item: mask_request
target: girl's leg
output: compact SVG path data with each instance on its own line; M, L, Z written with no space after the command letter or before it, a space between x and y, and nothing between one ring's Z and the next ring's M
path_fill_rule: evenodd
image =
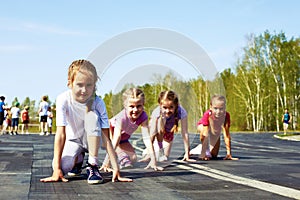
M198 125L197 130L200 134L201 148L201 149L200 153L199 158L203 160L209 160L211 156L210 153L209 146L209 142L210 138L209 137L210 133L208 131L207 134L209 135L204 135L204 133L205 133L203 124L199 124L201 125Z
M100 136L93 136L89 135L87 136L88 148L89 154L88 163L94 165L98 165L98 152L100 145Z
M171 149L173 142L173 141L168 142L168 141L163 140L164 154L167 158L170 156Z
M24 122L22 125L22 128L21 133L24 134L25 126Z
M135 151L131 144L129 142L125 142L123 143L118 145L117 149L116 147L116 152L119 159L120 159L120 155L122 157L128 155L132 163L136 162L137 160L137 156Z
M211 152L211 154L213 158L217 158L219 152L220 144L220 137L219 137L215 144L212 146L210 147L212 147Z
M84 157L84 153L86 150L82 148L83 147L79 144L75 142L70 141L66 141L62 155L61 162L61 167L64 174L66 174L74 168L75 164L83 163Z

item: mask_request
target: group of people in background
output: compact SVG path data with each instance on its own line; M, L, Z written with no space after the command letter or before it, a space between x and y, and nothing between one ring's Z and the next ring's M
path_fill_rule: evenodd
M24 106L22 110L21 110L19 102L15 102L12 107L6 105L5 102L5 98L4 96L0 96L0 130L1 134L19 135L19 123L21 120L21 134L29 134L29 126L30 120L29 107L28 105ZM52 124L53 114L51 110L51 108L48 102L47 101L47 96L43 96L42 98L42 102L40 103L38 112L40 125L39 126L40 131L41 131L40 135L48 135L52 134Z
M8 133L11 135L18 135L19 118L21 114L21 112L20 107L19 109L20 103L19 102L13 103L15 104L11 107L7 106L5 103L5 97L1 95L0 100L1 100L0 105L0 128L1 134L5 134Z

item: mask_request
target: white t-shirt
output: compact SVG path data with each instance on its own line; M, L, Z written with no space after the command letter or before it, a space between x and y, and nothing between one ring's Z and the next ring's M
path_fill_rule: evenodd
M19 118L20 114L20 109L17 107L12 107L11 110L12 118Z
M84 122L86 114L86 104L80 103L74 100L72 95L72 91L68 90L57 97L56 102L56 126L66 126L66 140L76 140L85 141L86 137L85 125ZM100 97L96 97L94 103L93 101L92 109L98 116L97 128L100 132L101 128L109 128L108 115L107 117L106 107L104 102Z
M46 116L47 114L48 109L49 105L49 103L45 101L42 101L41 103L40 101L39 108L41 110L39 114L41 116Z

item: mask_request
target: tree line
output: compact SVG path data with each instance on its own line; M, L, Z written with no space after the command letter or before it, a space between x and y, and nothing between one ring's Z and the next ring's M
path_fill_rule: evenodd
M157 99L160 92L164 90L173 90L178 94L181 105L188 111L189 130L195 131L197 122L205 111L209 108L210 98L213 94L211 88L212 85L223 85L227 101L227 111L231 113L232 130L239 131L278 131L282 130L282 123L281 118L285 108L288 108L290 113L293 117L294 126L299 121L300 93L300 38L292 38L288 39L284 33L272 34L268 31L266 31L258 36L250 35L247 39L247 44L243 49L242 56L238 58L234 69L230 68L223 71L213 80L205 80L201 77L187 81L178 80L171 72L162 78L156 78L156 82L152 84L146 84L139 86L144 92L146 97L145 109L149 116L152 111L158 104ZM123 90L115 94L111 92L104 95L104 100L107 106L108 114L111 117L122 109L122 94L126 88L133 87L138 87L133 85L125 85ZM290 127L294 127L292 123Z
M151 84L147 83L143 85L136 86L131 84L127 85L119 92L114 94L110 92L106 94L102 97L106 103L108 116L111 117L121 111L123 107L122 94L128 87L140 87L144 92L146 97L145 110L149 116L158 104L157 100L160 92L166 90L173 90L178 94L180 103L188 112L189 132L196 132L196 124L203 114L209 107L210 101L210 97L217 91L225 95L227 100L227 110L231 115L231 130L236 131L278 131L282 130L282 123L281 118L285 108L288 108L290 113L293 117L295 127L299 121L300 93L300 38L287 38L284 32L278 33L271 33L267 31L259 35L250 35L247 39L247 45L243 48L241 56L237 60L235 66L227 69L217 75L214 80L205 80L202 76L186 81L180 80L171 72L163 77L158 74L154 75L155 82ZM29 105L33 116L36 116L35 100L34 102L27 97L21 105Z

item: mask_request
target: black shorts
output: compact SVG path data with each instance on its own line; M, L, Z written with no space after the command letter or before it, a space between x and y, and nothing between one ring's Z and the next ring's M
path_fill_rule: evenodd
M0 112L0 125L3 125L4 117L4 112Z
M40 116L40 122L47 122L47 115L43 115L45 116Z

